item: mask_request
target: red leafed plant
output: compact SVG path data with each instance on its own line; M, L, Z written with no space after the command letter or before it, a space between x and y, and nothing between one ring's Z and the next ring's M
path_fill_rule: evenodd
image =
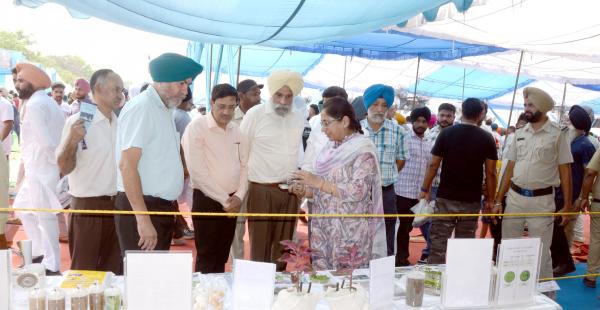
M279 241L284 247L286 251L277 261L288 263L293 270L291 273L291 281L295 286L298 293L302 293L301 282L302 274L305 272L312 272L313 270L311 262L311 257L317 256L317 251L308 247L308 240L300 240L297 242L290 240Z
M359 252L359 248L356 244L346 248L347 253L339 258L339 263L345 267L337 271L340 273L345 273L349 274L350 281L349 285L350 289L353 289L352 282L352 274L355 269L360 268L365 261L366 261L366 257Z
M311 257L316 255L317 251L310 248L307 240L300 240L297 242L290 240L284 240L279 242L284 246L286 251L277 261L289 263L294 270L295 271L309 272L313 271L311 261Z

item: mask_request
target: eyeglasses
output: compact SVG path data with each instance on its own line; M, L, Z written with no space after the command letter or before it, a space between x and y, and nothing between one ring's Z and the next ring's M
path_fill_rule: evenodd
M340 121L339 119L334 119L329 121L325 120L322 120L320 123L323 128L327 128L330 125L335 122Z

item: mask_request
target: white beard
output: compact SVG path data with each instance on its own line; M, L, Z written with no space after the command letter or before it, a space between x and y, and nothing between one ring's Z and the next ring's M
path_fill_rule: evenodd
M291 111L292 107L290 106L283 106L275 103L270 100L269 101L277 115L284 117Z

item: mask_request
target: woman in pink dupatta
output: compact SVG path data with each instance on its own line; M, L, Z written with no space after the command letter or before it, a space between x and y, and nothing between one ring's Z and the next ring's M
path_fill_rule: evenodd
M383 210L379 168L375 148L371 140L363 136L360 124L356 118L352 107L345 99L333 98L322 113L322 130L330 140L317 157L315 164L315 174L300 170L294 173L295 183L291 190L296 195L314 198L312 213L317 214L382 214ZM340 264L340 258L346 255L349 247L357 246L362 268L367 266L371 259L383 257L386 253L384 218L342 217L312 217L310 227L310 247L319 251L319 255L313 259L313 266L318 270L334 270L347 267Z

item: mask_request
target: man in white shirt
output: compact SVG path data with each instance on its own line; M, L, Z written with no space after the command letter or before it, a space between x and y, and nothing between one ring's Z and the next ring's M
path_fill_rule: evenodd
M64 116L54 101L45 93L45 89L50 87L51 81L47 74L36 66L26 63L19 63L16 67L17 71L16 88L21 99L27 100L23 113L21 149L21 156L24 168L24 178L13 205L14 209L35 208L61 210L62 206L56 194L56 189L59 178L59 171L55 158L55 151L60 141L61 131L64 125ZM45 267L47 275L59 274L60 262L60 255L58 237L59 232L57 216L53 213L21 211L17 212L28 238L32 240L32 253L34 257L43 255L42 263Z
M174 53L166 53L152 60L149 65L150 73L154 82L143 92L129 101L123 108L119 117L116 147L116 156L119 167L117 174L117 194L115 206L117 210L152 211L174 211L173 204L183 190L184 174L180 153L180 138L173 119L173 110L187 96L187 88L202 70L202 66L191 59ZM122 254L129 250L169 250L171 243L175 223L174 216L164 216L140 214L136 215L115 215L115 222Z
M237 86L237 90L239 99L239 103L234 112L234 116L232 122L239 126L241 123L245 114L253 107L261 103L261 90L265 86L262 84L257 84L253 79L247 79L240 82ZM230 255L235 259L244 259L244 242L243 238L245 234L246 221L246 217L238 217L237 220L235 235L231 246ZM247 194L246 197L243 201L240 211L243 213L247 211Z
M303 112L293 109L293 97L299 94L304 85L302 77L299 73L287 70L274 71L268 78L267 82L271 98L267 103L255 106L247 112L241 124L241 130L248 138L250 147L248 180L250 180L247 207L249 213L281 213L294 214L298 212L299 201L295 195L288 193L286 181L293 171L299 169L298 156L301 145L301 138L304 125ZM279 241L293 239L296 222L296 218L259 218L253 217L248 219L251 247L251 259L257 261L277 263L277 271L285 270L285 263L277 262L283 248Z
M0 132L0 136L4 153L8 157L11 151L13 139L12 138L12 132L14 121L14 109L12 104L8 100L1 96L0 97L0 122L2 122L2 129Z
M233 121L237 124L241 124L241 122L244 116L250 109L256 105L260 104L261 98L261 89L265 86L262 84L258 84L253 79L247 79L240 82L237 87L238 95L239 99L239 103L235 110Z
M95 71L90 80L90 84L97 109L91 122L86 125L79 112L70 116L64 126L60 145L57 149L57 162L62 174L68 176L70 187L68 192L72 195L71 206L74 210L114 210L114 198L116 194L116 176L115 147L117 128L117 117L113 111L120 104L123 94L123 83L119 75L108 69ZM116 274L122 274L122 259L116 233L113 215L91 214L76 214L70 214L69 231L69 246L72 270L89 270L110 271Z
M64 98L64 94L65 86L63 83L59 82L54 82L51 87L52 90L51 95L65 115L65 117L69 117L72 113L71 112L71 108L68 103L63 100Z

